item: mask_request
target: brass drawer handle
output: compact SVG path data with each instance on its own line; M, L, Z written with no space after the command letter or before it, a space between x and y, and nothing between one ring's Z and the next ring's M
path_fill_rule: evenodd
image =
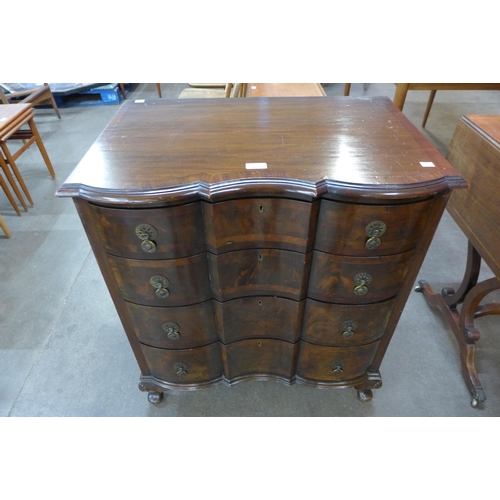
M179 325L173 322L167 322L162 325L163 330L165 330L167 334L167 337L172 340L176 340L180 338L180 336L179 329L180 329Z
M141 242L141 249L147 253L154 253L156 250L156 245L153 241L147 240L145 240Z
M341 326L343 330L342 335L343 338L348 339L353 338L355 333L354 331L358 326L357 322L348 320L350 321L347 321L343 322Z
M366 225L365 232L369 239L367 240L365 245L367 249L371 250L375 249L379 247L381 243L380 237L385 233L387 228L385 223L381 221L374 221Z
M160 298L165 298L169 296L169 291L166 287L169 285L169 281L166 277L159 275L155 275L150 278L150 284L156 289L155 294Z
M142 240L141 245L142 250L148 253L154 253L156 250L156 244L153 240L157 238L158 234L156 229L152 226L148 224L141 224L136 227L135 232L138 238Z
M336 375L338 374L342 374L344 370L345 366L345 363L341 360L337 360L332 363L332 368L331 372Z
M180 377L183 377L187 375L188 373L188 365L187 365L184 363L176 363L174 364L174 368L176 371L176 375Z
M356 286L354 289L354 293L359 296L364 295L368 292L368 289L366 285L370 283L372 279L371 275L367 273L358 273L358 274L354 276L354 283Z

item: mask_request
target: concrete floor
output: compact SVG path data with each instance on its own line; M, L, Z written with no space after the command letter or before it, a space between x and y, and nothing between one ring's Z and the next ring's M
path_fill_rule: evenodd
M35 119L56 172L56 180L51 179L35 146L21 156L18 164L36 204L20 217L16 215L6 197L0 193L0 211L13 233L12 239L0 238L0 416L378 416L500 416L500 346L495 340L499 318L488 317L477 320L482 337L477 350L477 368L488 400L481 408L471 408L470 395L461 375L457 344L449 328L439 313L428 307L422 294L412 292L381 368L383 387L375 391L373 401L360 403L352 389L319 390L300 385L290 387L270 382L247 382L230 388L223 386L192 392L172 392L157 406L151 405L137 387L139 371L71 200L54 198L54 194L119 108L115 105L61 108L62 121L50 110L37 110ZM403 112L445 155L458 120L464 114L500 114L500 92L438 92L425 130L419 127L429 92L409 92ZM465 265L466 239L446 212L418 277L429 281L435 289L460 283ZM351 95L394 95L395 85L371 83L365 92L362 84L352 84ZM155 84L139 84L129 93L128 99L157 98ZM163 98L175 98L187 84L162 84ZM343 95L344 84L328 84L327 95ZM491 272L483 266L482 277L491 277ZM500 300L499 294L490 296L490 300Z

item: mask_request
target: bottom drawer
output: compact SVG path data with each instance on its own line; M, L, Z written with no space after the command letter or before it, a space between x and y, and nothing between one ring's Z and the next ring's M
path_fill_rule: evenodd
M379 340L370 344L354 347L331 347L319 346L303 342L300 343L300 350L298 358L297 374L300 378L320 382L346 382L363 376L372 362L378 347Z
M220 344L216 342L207 346L192 349L172 350L160 349L143 345L141 347L152 375L161 380L169 383L182 385L199 384L211 382L221 378L222 374L222 367L220 349Z
M270 339L252 339L238 341L228 345L221 345L225 377L230 381L254 375L259 375L282 378L289 380L294 376L299 343L293 344L285 341Z

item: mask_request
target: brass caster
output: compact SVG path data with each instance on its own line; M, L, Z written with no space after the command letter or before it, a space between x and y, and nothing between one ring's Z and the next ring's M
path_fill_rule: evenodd
M367 402L371 401L373 397L373 393L372 390L368 389L366 390L359 390L357 391L357 395L358 399L362 402Z
M149 392L148 395L148 401L152 404L156 404L160 403L163 398L163 393L161 392Z
M471 401L471 406L475 408L481 403L483 403L486 399L485 393L481 387L475 387L472 391L473 397Z

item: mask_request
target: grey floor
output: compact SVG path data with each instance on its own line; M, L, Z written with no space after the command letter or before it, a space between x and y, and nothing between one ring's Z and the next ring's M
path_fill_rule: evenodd
M482 333L477 352L477 368L488 400L481 408L471 408L470 394L462 378L456 342L449 328L438 312L429 308L422 295L414 292L410 297L381 368L383 387L375 392L371 403L360 403L352 389L315 389L299 385L290 387L270 382L246 382L230 388L223 386L197 391L169 393L160 405L152 406L137 388L139 371L71 200L54 198L54 193L117 111L120 105L61 108L62 121L50 110L37 110L35 119L57 174L56 179L51 179L35 146L22 155L18 163L35 203L28 213L17 216L5 196L0 192L0 211L14 235L10 240L0 234L0 416L377 416L500 416L500 344L495 337L499 329L498 317L481 318L476 323ZM458 120L465 114L500 114L500 92L438 92L426 128L419 127L429 92L409 92L403 112L445 155ZM445 213L419 275L435 288L460 284L465 263L466 240L451 218ZM370 83L365 91L362 84L352 84L351 95L394 95L395 85ZM157 98L155 84L141 84L134 86L127 99ZM163 98L175 98L187 84L162 84ZM343 83L331 83L325 88L328 95L343 95ZM492 274L486 267L482 269L482 278ZM489 300L500 300L500 295L492 295Z

